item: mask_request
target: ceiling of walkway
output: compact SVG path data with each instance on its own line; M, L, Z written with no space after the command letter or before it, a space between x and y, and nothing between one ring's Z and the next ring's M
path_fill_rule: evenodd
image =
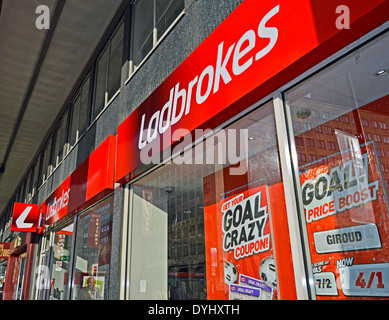
M121 0L0 0L1 9L0 20L0 163L4 163L4 173L0 175L0 214L4 209L41 145L47 133L64 104L69 94L117 10L123 1ZM42 16L42 11L35 13L39 5L46 5L50 13L50 29L37 29L36 20Z

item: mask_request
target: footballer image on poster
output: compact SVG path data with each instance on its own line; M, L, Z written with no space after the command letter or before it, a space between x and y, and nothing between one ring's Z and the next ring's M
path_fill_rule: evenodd
M224 277L226 285L234 284L237 283L238 277L238 271L235 265L231 262L227 261L224 265Z

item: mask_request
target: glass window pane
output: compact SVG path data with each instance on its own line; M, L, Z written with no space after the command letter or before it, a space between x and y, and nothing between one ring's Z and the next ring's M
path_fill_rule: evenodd
M62 152L63 148L61 148L62 133L61 131L62 121L60 121L59 126L57 129L55 137L55 141L54 160L54 167L57 167L60 162L62 159Z
M26 201L28 202L31 198L31 184L32 172L33 170L31 169L28 174L27 176L26 185Z
M79 137L84 134L84 133L86 129L89 124L88 121L88 117L89 97L90 81L90 77L88 76L82 87L81 92L80 110L79 117L79 128L78 126L79 133Z
M46 167L47 173L47 178L51 175L53 167L52 161L53 161L53 140L53 136L52 136L49 138L48 145L45 156L46 156L47 162L47 169Z
M38 185L38 181L39 167L39 163L40 155L38 155L37 159L33 167L33 174L32 191L32 195L34 195L37 189Z
M72 248L72 242L74 231L74 224L72 223L62 228L58 231L54 232L53 255L53 260L52 264L50 281L49 296L49 300L67 300L67 297L69 288L68 284L70 268L70 259Z
M184 0L156 0L157 29L158 39L162 36L169 27L183 10L185 5Z
M97 63L96 74L96 79L95 98L94 107L93 118L94 120L101 111L102 111L105 106L106 101L107 79L108 65L109 51L107 46L104 50Z
M133 184L132 231L131 261L137 261L131 265L130 299L238 299L243 297L236 288L250 277L264 290L253 290L254 294L245 297L249 299L279 299L278 271L284 274L292 272L287 242L288 236L285 205L272 103L268 103L189 151L185 152L168 164L141 179ZM278 249L283 250L275 264L275 256ZM278 232L278 239L274 237L271 227ZM285 289L288 283L282 283Z
M318 147L315 151L315 157L308 163L298 162L299 168L302 199L310 253L312 262L316 294L319 299L362 299L368 297L377 298L388 297L389 277L389 239L388 226L389 216L388 193L385 181L389 179L388 158L384 156L388 148L387 141L381 138L381 134L385 134L385 129L377 125L377 119L384 123L389 123L389 101L388 70L382 69L389 66L389 39L387 33L304 82L286 94L288 104L293 107L292 118L307 123L313 128L323 124L327 135L314 130L294 129L295 138L309 138L315 140ZM307 147L296 144L297 153L307 154ZM321 111L322 119L311 117L312 110Z
M51 136L48 140L48 141L45 148L44 147L42 162L42 183L46 180L51 173L51 156L52 142L52 138Z
M80 99L81 101L80 95L77 95L77 96L72 105L72 115L71 126L69 142L70 142L70 146L72 147L76 144L78 137L78 126L80 107Z
M123 50L123 38L124 24L122 23L119 28L116 32L111 40L110 47L109 69L108 80L108 96L107 100L109 101L115 93L119 90L121 83L121 73Z
M55 148L55 150L54 157L55 155L54 164L55 167L59 165L59 164L62 160L64 155L66 155L66 146L65 141L66 143L67 130L68 116L68 112L66 112L59 124L56 135Z
M135 69L139 64L143 60L153 47L153 19L154 1L146 0L142 0L137 3L134 11L132 31L132 61Z
M75 272L73 296L73 300L108 300L109 288L110 259L111 253L112 225L113 197L109 197L80 216L77 229L77 237L75 263Z

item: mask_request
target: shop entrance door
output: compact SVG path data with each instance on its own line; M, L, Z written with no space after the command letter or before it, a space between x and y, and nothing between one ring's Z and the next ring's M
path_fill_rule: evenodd
M40 257L40 262L38 271L37 288L37 300L45 300L50 293L50 272L49 268L52 254L50 253L52 252L50 248L49 248L43 252Z
M19 261L19 267L18 278L16 284L16 300L21 300L22 294L23 285L24 281L24 276L26 256L25 254L24 254L20 256L16 259Z
M23 285L24 279L25 263L26 255L25 253L16 257L15 258L15 259L12 277L12 300L21 300L22 296Z

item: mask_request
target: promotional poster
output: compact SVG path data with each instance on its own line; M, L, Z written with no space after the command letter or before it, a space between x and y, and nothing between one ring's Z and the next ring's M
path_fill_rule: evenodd
M340 152L300 168L300 176L305 218L307 228L316 292L318 299L370 298L389 298L389 268L387 246L388 248L388 213L387 192L383 185L382 174L378 156L373 142L360 146L356 139L338 136Z
M263 180L259 182L244 186L231 192L220 195L220 201L204 208L206 236L207 280L207 287L208 299L255 300L266 300L277 299L277 276L273 251L269 218L270 210L268 199L269 194L268 189Z

